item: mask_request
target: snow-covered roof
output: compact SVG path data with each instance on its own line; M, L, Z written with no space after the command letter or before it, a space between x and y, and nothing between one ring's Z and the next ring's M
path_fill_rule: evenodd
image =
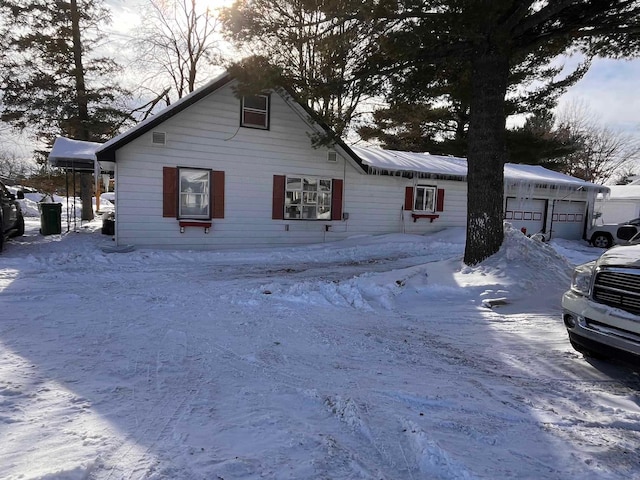
M371 171L402 172L414 172L435 175L462 177L467 177L467 159L458 157L434 155L426 153L388 150L372 147L359 147L351 146L352 151L360 157L365 165L369 166ZM572 187L582 187L586 189L605 189L606 187L592 183L535 165L515 164L507 163L504 168L504 180L519 183L533 183L545 185L554 185Z
M100 165L105 171L110 171L115 163L115 151L159 124L230 82L233 78L225 71L200 88L169 106L157 114L150 117L123 133L101 145L89 142L81 142L60 137L56 142L48 160L55 166L67 166L56 162L69 162L76 165L78 161L93 161L97 158ZM464 179L467 175L467 162L466 158L389 150L385 150L378 148L349 146L338 138L337 143L343 153L366 171L367 167L370 173L391 172L410 172ZM529 184L552 185L564 188L581 188L598 191L609 191L606 187L586 182L580 179L549 170L541 166L514 164L509 163L504 166L504 181L519 184ZM326 125L320 124L323 128L328 129ZM321 120L314 118L317 123Z
M94 142L75 140L64 137L57 137L48 158L49 163L55 167L70 168L78 170L87 170L94 171L96 164L96 151L102 144Z
M361 158L364 164L369 166L372 170L387 171L402 171L426 173L437 175L459 176L463 177L467 175L467 160L463 158L432 155L425 153L419 153L389 150L371 147L359 147L351 146L352 151Z

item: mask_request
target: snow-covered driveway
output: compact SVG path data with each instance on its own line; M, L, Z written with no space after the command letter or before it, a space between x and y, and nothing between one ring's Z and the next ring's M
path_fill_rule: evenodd
M550 247L510 231L502 251L474 270L461 265L463 231L424 236L361 237L334 244L253 252L192 252L140 250L108 254L99 249L111 241L91 224L78 233L41 237L32 219L26 237L9 242L0 262L0 479L501 479L627 479L640 477L640 378L625 366L586 361L571 349L560 318L560 295L568 284L570 264L596 257L598 251L576 242L555 243ZM483 307L483 300L505 298L508 303L493 309Z

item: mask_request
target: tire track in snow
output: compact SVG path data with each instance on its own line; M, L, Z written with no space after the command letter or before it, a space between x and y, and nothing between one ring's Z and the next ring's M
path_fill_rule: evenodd
M193 386L178 396L174 390L168 391L158 400L142 419L136 419L136 424L145 426L140 430L136 429L134 433L128 433L117 447L97 462L99 470L95 470L88 476L88 480L114 480L138 478L146 478L157 466L160 459L155 458L153 452L161 441L169 435L171 428L175 426L184 413L192 399L196 397L204 380L203 376L199 374L194 374L194 368L189 368L184 384ZM165 412L172 412L167 418ZM133 427L128 430L132 431Z

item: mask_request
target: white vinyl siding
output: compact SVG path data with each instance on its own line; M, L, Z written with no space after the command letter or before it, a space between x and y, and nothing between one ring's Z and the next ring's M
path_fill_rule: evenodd
M148 132L116 151L117 191L116 237L118 244L132 244L142 247L195 249L228 249L299 245L339 240L354 236L398 233L423 234L458 226L463 236L466 223L467 190L465 181L421 179L416 181L399 175L369 175L356 168L338 147L330 149L337 152L336 161L328 161L329 148L313 148L309 139L308 115L296 113L279 94L272 93L269 98L270 130L239 128L241 111L238 100L229 84L164 121L157 129L166 133L170 141L160 149L151 144L152 131ZM225 213L223 219L214 219L209 233L205 234L202 228L189 227L181 234L177 219L163 217L162 172L164 166L172 167L181 166L225 172ZM290 218L273 220L273 175L301 178L343 180L342 211L347 220L330 220L330 214L315 221L301 221ZM424 218L414 219L410 210L404 210L406 188L422 185L444 190L446 207L433 221ZM327 203L316 204L327 215Z

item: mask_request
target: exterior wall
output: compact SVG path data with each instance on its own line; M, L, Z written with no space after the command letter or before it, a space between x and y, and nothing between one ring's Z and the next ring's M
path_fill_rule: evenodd
M610 186L610 194L605 198L599 197L596 203L596 212L601 212L601 215L597 222L598 224L607 223L622 223L640 217L640 185L634 184L624 185L618 185Z
M596 205L596 211L601 212L601 216L598 220L599 224L604 223L608 224L613 223L621 223L640 217L640 199L622 199L610 198L612 199L598 201Z
M228 85L165 121L152 131L166 132L166 145L158 146L151 143L152 132L147 132L116 152L116 240L119 245L133 244L141 247L199 249L246 248L305 244L339 240L354 235L402 232L420 234L452 226L466 225L466 183L450 181L420 181L445 190L444 209L437 220L420 219L414 222L409 212L403 212L405 186L414 184L413 180L400 177L365 175L338 154L337 162L328 162L326 148L312 149L308 134L311 130L278 94L271 94L270 130L240 128L240 103ZM162 217L162 172L164 166L206 168L225 171L225 215L223 219L215 219L208 234L201 227L187 227L181 234L177 219ZM344 221L305 220L272 220L273 175L297 175L295 174L344 179L343 211L349 215Z
M398 176L376 175L363 175L352 169L347 174L345 185L345 212L349 213L349 219L344 226L353 234L370 234L393 233L422 234L439 231L445 228L466 226L466 182L422 179L418 180L409 179ZM422 218L414 220L411 215L412 211L404 210L405 187L418 185L416 184L433 186L445 191L443 212L434 212L439 218L433 220Z

